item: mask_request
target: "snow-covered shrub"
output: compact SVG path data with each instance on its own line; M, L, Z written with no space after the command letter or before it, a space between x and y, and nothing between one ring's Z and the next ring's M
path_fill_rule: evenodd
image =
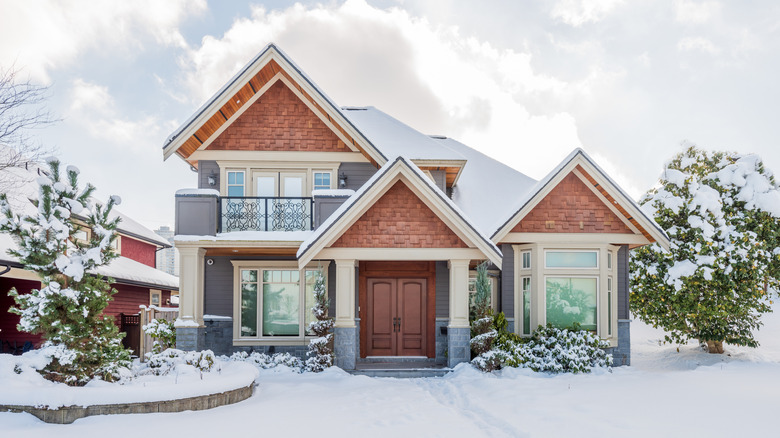
M612 354L607 354L604 349L609 347L609 343L600 339L596 334L580 329L576 324L572 329L558 329L550 325L536 329L530 338L522 338L515 336L501 336L492 349L479 355L472 360L472 364L477 368L483 371L490 371L506 367L528 368L538 372L562 373L563 372L578 373L582 372L589 373L593 367L611 367L613 363Z
M477 275L475 281L475 292L470 298L470 302L471 336L470 345L473 357L478 357L491 350L494 342L498 335L498 331L494 327L494 321L493 312L490 301L490 284L487 273L487 262L484 262L477 266ZM474 364L484 371L491 371L498 368L489 368L495 361L479 361Z
M138 374L143 374L148 373L156 375L167 375L178 366L182 364L192 366L202 372L210 372L216 361L216 357L211 350L195 351L186 351L170 348L158 353L146 353L145 370L141 370Z
M17 304L10 311L20 316L18 330L42 335L45 341L42 347L46 352L49 362L40 372L49 380L65 382L70 385L83 385L96 377L110 382L119 379L122 370L130 367L129 354L121 345L122 334L118 331L112 318L104 318L103 312L115 291L110 286L111 280L91 273L97 267L107 264L118 255L111 248L119 218L109 219L110 211L121 200L113 195L105 204L94 203L91 197L96 188L89 183L82 189L78 182L78 168L69 165L63 175L58 159L49 158L49 172L37 178L39 189L38 198L30 201L35 208L34 213L14 212L5 193L0 194L0 231L9 233L18 245L18 249L8 251L29 270L35 271L42 279L42 288L33 290L28 294L20 294L13 288L9 293ZM88 231L88 241L78 238L77 233Z
M507 354L505 366L527 368L540 372L560 373L564 372L577 373L581 372L588 373L595 367L611 367L613 363L612 355L607 353L604 349L609 347L609 342L602 340L594 333L576 327L569 329L561 329L549 326L536 329L528 342L508 345L503 348Z
M668 252L656 243L631 251L630 272L632 287L630 303L632 313L650 325L665 329L665 342L684 343L694 338L706 344L711 353L723 353L723 343L754 347L758 345L752 333L761 326L761 315L771 311L769 290L780 287L780 190L771 172L766 169L758 156L718 152L710 153L691 146L673 158L667 165L657 187L649 191L641 200L642 207L668 234L671 244Z
M297 372L302 372L304 368L304 363L299 358L288 353L277 353L270 355L262 353L254 352L250 354L246 352L237 352L228 358L232 361L236 361L249 363L259 368L266 369L277 368L275 367L282 366L287 367Z
M334 361L333 346L333 334L331 331L334 325L333 318L327 316L329 301L327 294L325 283L325 279L321 271L317 271L314 288L315 305L311 310L316 320L310 323L308 328L316 337L310 341L308 348L306 364L306 371L320 372L332 366Z
M176 333L174 323L163 319L154 319L148 324L147 324L142 327L143 331L151 337L154 341L152 348L152 353L159 353L170 348L175 347L176 341Z

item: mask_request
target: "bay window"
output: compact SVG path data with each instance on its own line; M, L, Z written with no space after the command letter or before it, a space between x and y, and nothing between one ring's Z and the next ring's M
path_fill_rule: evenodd
M594 332L612 343L617 343L612 329L616 324L616 294L613 288L614 279L617 273L613 261L619 247L602 244L595 245L555 243L515 245L515 309L516 333L528 337L537 326L549 324L561 328L571 327L576 323L583 329Z

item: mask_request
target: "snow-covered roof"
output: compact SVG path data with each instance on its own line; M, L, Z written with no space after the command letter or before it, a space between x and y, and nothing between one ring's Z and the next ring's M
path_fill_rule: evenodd
M126 257L121 256L111 261L108 265L101 266L89 272L111 277L118 283L128 283L170 290L178 290L179 284L179 278ZM9 234L0 233L0 264L9 264L21 266L19 260L15 257L9 254L7 250L17 248L17 244Z
M533 188L537 181L514 169L494 159L451 138L433 137L435 141L461 154L467 161L462 171L457 184L453 189L452 199L474 222L474 224L489 235L514 212L511 201L528 192Z
M39 187L36 181L39 170L47 170L42 167L30 167L29 169L9 168L0 171L0 182L11 189L6 192L10 204L15 211L24 211L28 213L35 213L35 208L28 199L38 199ZM122 212L116 206L111 210L110 219L120 217L120 222L117 228L119 233L162 247L172 247L167 239L160 236ZM82 219L79 215L74 215Z
M411 159L465 160L464 156L414 129L385 113L373 107L342 107L342 113L390 160L400 156Z

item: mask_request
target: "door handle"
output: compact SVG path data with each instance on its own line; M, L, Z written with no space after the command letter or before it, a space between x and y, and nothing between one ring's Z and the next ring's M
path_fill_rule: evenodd
M395 333L397 330L398 318L394 317L393 320L393 332Z
M397 318L398 322L398 330L400 333L401 329L401 318L399 317Z

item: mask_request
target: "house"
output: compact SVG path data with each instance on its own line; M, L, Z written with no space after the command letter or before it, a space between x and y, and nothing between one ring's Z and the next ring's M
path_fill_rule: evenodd
M541 323L568 326L575 321L609 341L618 363L630 363L628 300L628 250L654 242L668 246L667 236L582 149L575 150L539 182L450 138L424 135L374 107L338 107L286 54L270 43L165 141L164 159L176 155L198 170L198 188L176 192L175 246L180 252L180 315L177 321L177 346L184 349L211 349L218 353L246 350L303 353L308 342L306 328L311 316L313 280L319 270L327 277L330 314L334 319L336 365L349 370L370 357L420 357L451 366L470 359L469 292L478 262L489 261L495 310L505 312L512 331L525 336Z
M112 287L118 291L109 303L104 313L115 318L118 327L123 331L132 330L133 336L125 337L126 346L139 350L130 343L139 336L138 318L126 318L125 323L136 324L131 328L122 326L121 315L135 315L139 313L139 306L146 305L166 306L171 304L172 296L178 296L178 278L155 268L155 255L158 250L172 246L164 239L115 208L110 215L121 219L117 229L118 237L113 245L119 256L108 264L97 268L94 273L113 278ZM7 292L14 287L21 293L28 293L33 289L41 289L41 280L36 273L26 270L19 260L8 254L8 250L16 248L17 244L10 235L0 232L0 344L2 352L20 352L27 343L27 348L39 345L42 337L17 330L19 316L6 311L15 304ZM9 168L2 171L0 179L15 188L8 191L9 201L15 210L34 208L27 199L37 197L36 169L26 170ZM89 240L86 227L81 238Z

